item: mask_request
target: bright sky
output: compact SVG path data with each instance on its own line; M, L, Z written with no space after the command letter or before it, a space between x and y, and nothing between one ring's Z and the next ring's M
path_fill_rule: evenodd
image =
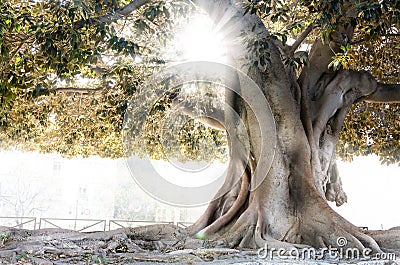
M399 192L400 182L400 167L393 165L381 165L378 158L374 156L356 158L352 163L339 162L338 164L344 188L348 196L348 202L339 208L331 204L332 207L347 219L358 226L366 226L370 229L386 229L400 225L400 214L398 207L400 200ZM164 179L177 185L190 188L208 184L224 174L227 164L197 165L189 165L189 167L198 169L198 172L194 171L185 173L174 165L161 161L153 161L152 164L156 171L161 174ZM0 186L6 175L16 171L21 172L27 183L31 182L33 175L38 182L45 166L52 169L48 155L2 152L0 152L0 160L2 164L0 172ZM85 171L85 178L74 183L87 183L107 181L111 184L109 175L116 176L112 171L118 168L112 164L114 160L95 158L87 160L76 158L75 161L66 160L67 165L75 165L73 171ZM76 175L68 170L68 179L62 180L64 189L74 184L69 177ZM99 177L98 170L99 162L108 168L107 173ZM55 187L61 183L48 182L47 178L43 178L43 185L51 185ZM54 161L63 161L59 156L54 156ZM7 193L5 184L2 193ZM65 207L60 204L60 208ZM66 199L65 203L69 203Z
M185 187L197 187L209 184L217 180L218 178L225 177L228 164L214 163L215 164L201 163L195 163L191 162L185 163L177 163L171 164L164 161L152 161L152 164L157 172L166 180L174 184Z
M400 226L400 212L397 210L400 203L399 189L400 185L400 167L396 165L381 165L378 156L370 156L366 157L356 157L352 163L346 162L338 161L339 172L342 179L344 189L348 197L348 202L338 208L334 203L330 203L331 207L347 219L358 226L367 227L370 229L387 229L396 226ZM153 165L163 178L175 184L189 187L205 185L221 176L227 168L227 164L215 164L208 167L205 171L185 173L174 166L162 161L154 161Z
M352 222L360 226L365 226L371 229L388 229L396 226L400 226L400 211L398 211L400 200L399 192L400 182L400 167L396 165L381 165L377 156L370 156L366 157L359 157L350 163L339 162L338 165L343 184L344 189L348 196L348 202L340 207L331 206L338 212Z

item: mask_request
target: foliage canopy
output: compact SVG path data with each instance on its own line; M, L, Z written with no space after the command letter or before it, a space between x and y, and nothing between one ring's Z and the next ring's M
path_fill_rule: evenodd
M87 156L94 155L116 158L124 155L121 138L123 116L129 101L135 102L136 91L147 77L172 61L162 53L170 44L177 24L184 24L194 8L189 1L152 1L134 10L129 10L130 5L138 1L25 1L6 0L0 3L0 147L61 153L66 156ZM381 82L399 83L400 77L400 1L391 0L385 1L336 0L332 1L294 0L263 1L245 0L246 12L257 13L271 31L271 37L281 40L283 46L309 29L311 32L298 49L303 51L301 60L293 50L290 57L285 59L288 64L296 65L299 69L307 64L307 53L318 37L327 43L334 33L344 35L338 27L343 24L343 14L352 14L346 23L356 26L353 41L334 57L331 67L367 70ZM395 104L384 104L358 103L349 114L341 134L338 154L348 160L354 155L379 154L384 162L400 162L400 106ZM226 154L226 136L224 132L205 127L197 121L191 121L184 128L176 143L168 152L179 152L189 159L223 159ZM162 150L158 125L170 103L168 98L163 98L154 108L145 136L153 158L165 158L166 150ZM262 52L262 42L249 39L249 47L253 54L251 63L267 67L268 55ZM200 152L199 145L205 139L211 139L212 152Z

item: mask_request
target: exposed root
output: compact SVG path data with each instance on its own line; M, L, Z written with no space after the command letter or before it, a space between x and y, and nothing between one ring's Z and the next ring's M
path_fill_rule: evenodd
M241 188L238 196L229 210L214 222L199 232L197 233L205 236L214 233L218 232L221 229L235 217L243 206L248 198L250 181L249 172L246 170L243 174L242 179Z
M234 171L238 169L235 166L231 160L228 168L227 177L224 184L221 188L217 193L214 198L209 204L205 212L201 216L194 224L187 228L187 232L191 235L197 235L201 230L205 229L216 220L222 216L227 215L229 216L233 214L227 212L234 212L229 210L235 206L236 209L240 203L241 202L237 202L239 197L243 197L242 193L245 192L243 182L249 182L250 175L248 175L247 169L243 172L242 179L242 183L232 183L236 180L228 176L234 176ZM226 190L226 187L234 187L230 190ZM229 219L228 217L225 218Z
M256 224L257 216L256 207L253 203L241 215L237 220L222 236L227 243L229 247L237 247L246 248L244 247L250 248L255 247L254 238L254 232L256 228Z
M399 227L398 227L387 230L379 231L366 231L365 233L373 238L381 247L383 249L386 251L397 251L400 255L400 231Z
M371 249L375 253L381 253L382 251L376 241L370 236L365 234L364 231L350 223L330 208L323 199L317 196L317 200L309 204L307 209L308 215L305 215L301 223L300 232L306 244L308 244L319 247L325 247L329 246L346 249L349 248L356 248L362 251L367 248Z
M249 191L249 184L251 180L251 168L247 168L241 179L241 186L226 196L222 196L216 201L211 203L204 216L196 223L198 228L188 231L200 231L197 236L213 241L212 246L235 248L265 248L284 249L291 252L294 248L301 249L308 246L319 248L357 249L361 251L370 249L374 253L383 253L383 250L400 249L400 229L394 229L389 232L371 232L367 233L347 221L334 211L327 203L323 193L319 192L314 181L314 172L309 166L310 157L297 152L289 173L275 175L275 170L270 171L261 188L254 191ZM328 188L326 197L335 200L338 205L346 201L346 196L340 185L340 180L329 184L333 192ZM288 192L288 197L274 197L274 185L281 185L282 181L288 181L288 176L292 176ZM273 207L283 208L284 214L277 212ZM275 166L287 166L284 164L278 164ZM289 196L290 201L284 202ZM284 225L275 222L285 222ZM232 204L226 201L233 200Z
M255 243L255 239L254 237L256 228L257 216L257 211L255 205L251 205L242 213L241 213L237 220L232 220L227 224L222 227L221 226L219 231L213 233L203 234L198 233L197 237L205 238L214 241L216 246L222 247L235 248L237 247L242 248L255 248L259 247Z
M256 233L255 236L255 241L258 248L263 248L267 250L273 250L271 249L280 250L280 255L285 255L289 254L291 250L296 249L300 249L304 247L309 247L305 245L292 244L287 242L277 240L273 238L268 236L264 238L258 233Z
M213 200L208 206L206 210L201 216L194 224L187 228L187 232L192 236L196 234L201 230L207 226L212 220L211 220L217 208L218 204L221 199L220 197L218 200Z
M349 249L357 249L363 252L366 248L371 249L373 253L382 253L381 249L375 240L371 237L365 234L360 230L356 227L349 228L345 228L338 223L324 224L318 223L311 224L312 229L307 232L303 232L303 237L306 241L305 243L309 244L316 247L325 248L330 249L328 248ZM323 228L320 228L322 224Z

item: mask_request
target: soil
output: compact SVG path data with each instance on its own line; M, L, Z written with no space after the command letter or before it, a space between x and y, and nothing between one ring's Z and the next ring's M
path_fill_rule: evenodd
M144 227L130 228L123 228L106 232L81 233L69 230L57 229L28 230L5 227L0 227L0 264L38 264L42 265L55 264L59 265L64 264L156 264L291 264L295 265L306 264L316 265L321 264L327 265L332 264L374 264L379 265L400 264L400 259L392 260L354 260L325 257L321 259L296 259L292 257L264 257L259 255L259 250L249 249L233 249L224 247L224 242L202 240L190 238L185 230L172 225L153 225Z

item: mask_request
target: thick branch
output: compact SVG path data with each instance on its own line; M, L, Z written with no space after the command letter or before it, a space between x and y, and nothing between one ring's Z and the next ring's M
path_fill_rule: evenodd
M127 16L129 15L142 6L150 2L150 0L133 0L128 4L121 8L116 10L111 14L109 14L86 20L81 20L75 23L74 28L78 29L82 28L85 24L91 25L101 23L108 23L112 22L115 18Z
M3 37L3 41L9 43L32 43L35 35L34 34L20 33L14 34L16 33L12 33L10 34L5 34Z
M197 102L197 104L186 100L180 96L180 91L169 92L164 90L156 89L155 93L159 96L165 96L171 100L171 108L175 108L181 112L181 113L185 114L209 127L219 130L226 130L224 123L225 119L225 110L217 108L210 106L204 106L200 107ZM205 110L202 112L199 110L201 109Z
M47 95L54 92L72 93L81 94L87 94L91 92L96 92L100 91L104 89L103 87L91 88L87 88L69 87L61 87L63 88L48 89L44 89L39 91L36 95L37 96Z
M190 116L190 117L199 121L205 125L215 129L222 130L226 129L224 124L225 116L225 112L223 109L219 109L211 107L206 108L206 113L200 113L198 107L193 104L189 102L176 102L173 99L171 106L176 107L183 113Z
M291 47L290 52L293 53L294 53L304 40L312 31L314 28L314 23L311 23L301 34L296 40Z
M317 39L313 45L309 55L309 64L303 68L303 69L298 80L300 86L306 90L313 89L322 76L327 73L333 73L332 69L329 69L329 65L332 61L332 57L337 53L341 51L341 46L347 44L352 38L354 33L354 29L352 25L348 23L346 23L346 19L342 17L339 21L339 25L337 26L337 30L330 34L331 41L323 43L321 39ZM314 91L308 91L310 95Z
M388 84L378 83L377 88L373 93L364 98L364 100L368 102L385 103L400 103L400 84Z
M319 89L314 92L315 97L309 101L313 103L311 116L313 123L314 139L318 145L321 134L331 117L333 117L338 110L345 107L346 108L351 105L358 99L364 96L372 94L377 90L377 82L368 72L348 70L340 70L335 76L327 85L322 85Z
M8 59L11 61L13 60L16 55L20 50L25 43L23 42L20 43L20 44L12 54L10 58Z

